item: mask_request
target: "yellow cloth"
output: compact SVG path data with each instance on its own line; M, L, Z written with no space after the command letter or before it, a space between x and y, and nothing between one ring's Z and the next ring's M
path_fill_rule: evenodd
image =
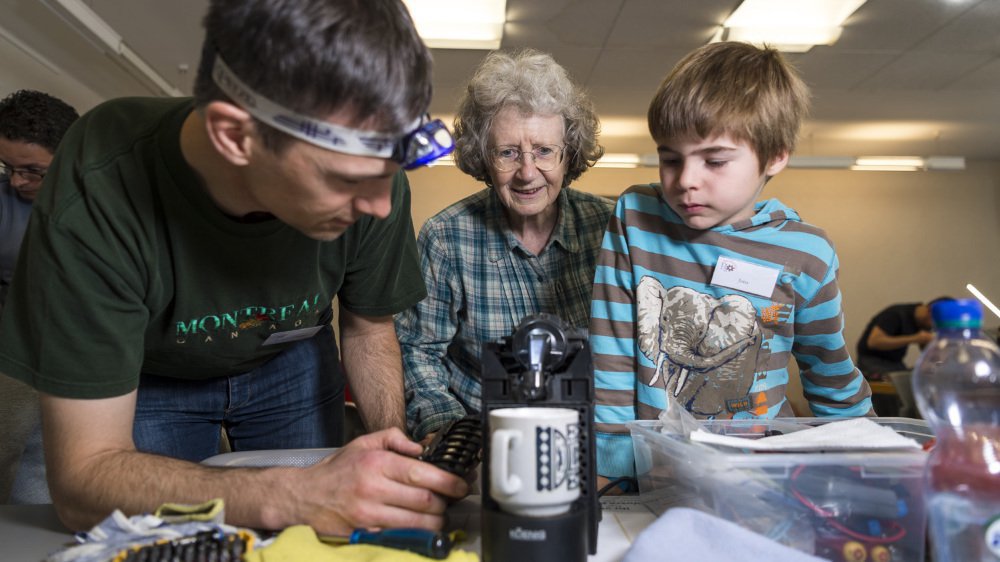
M178 523L192 521L212 522L220 524L224 523L224 502L220 497L200 504L163 503L153 514L169 523Z
M245 562L426 562L433 559L406 551L364 544L346 545L332 545L320 542L313 529L306 525L299 525L286 528L269 546L255 550L244 555ZM479 558L477 554L453 548L445 562L478 562Z

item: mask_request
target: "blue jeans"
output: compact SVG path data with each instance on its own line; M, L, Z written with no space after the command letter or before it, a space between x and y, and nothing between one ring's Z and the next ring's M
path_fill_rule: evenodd
M25 444L15 475L8 503L15 504L45 504L52 503L47 486L42 436L41 422L39 418L35 424Z
M198 462L220 452L221 427L226 430L231 451L328 447L341 446L343 439L345 382L331 328L327 326L313 337L296 343L263 365L244 374L204 380L190 380L142 374L139 385L133 435L136 448L141 451Z

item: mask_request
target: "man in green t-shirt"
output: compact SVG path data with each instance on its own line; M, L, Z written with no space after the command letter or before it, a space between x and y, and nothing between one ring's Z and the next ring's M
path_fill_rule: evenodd
M447 502L468 492L465 481L416 459L422 448L405 436L402 364L391 316L424 298L409 210L409 188L401 170L429 161L451 147L447 132L424 118L430 99L430 57L400 0L212 0L205 21L206 37L193 100L132 98L108 101L83 115L63 139L36 204L0 326L0 371L35 387L40 392L49 487L58 515L72 529L88 528L117 508L129 514L150 511L165 502L195 503L222 496L229 523L274 529L305 522L325 534L343 534L357 527L441 527ZM217 451L219 428L224 426L235 450L339 446L345 378L370 432L311 468L215 469L195 463ZM330 327L334 296L339 304L340 351Z

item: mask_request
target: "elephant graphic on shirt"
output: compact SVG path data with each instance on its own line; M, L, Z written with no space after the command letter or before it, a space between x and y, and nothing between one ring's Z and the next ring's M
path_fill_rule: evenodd
M641 279L636 291L638 344L641 351L656 367L648 385L661 386L683 406L696 415L707 417L730 417L738 411L749 410L752 406L749 393L754 377L762 340L762 330L757 320L755 308L747 298L739 295L727 295L719 299L679 285L666 290L654 277L646 276Z

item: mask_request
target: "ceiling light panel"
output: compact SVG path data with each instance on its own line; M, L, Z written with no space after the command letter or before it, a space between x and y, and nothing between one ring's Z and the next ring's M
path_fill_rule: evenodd
M491 50L499 48L503 35L503 29L506 18L506 0L404 0L413 19L418 32L428 47L447 49L472 49Z
M713 40L729 40L771 44L785 51L803 52L815 45L831 45L840 37L842 23L863 4L866 0L745 0L724 23L723 27Z

